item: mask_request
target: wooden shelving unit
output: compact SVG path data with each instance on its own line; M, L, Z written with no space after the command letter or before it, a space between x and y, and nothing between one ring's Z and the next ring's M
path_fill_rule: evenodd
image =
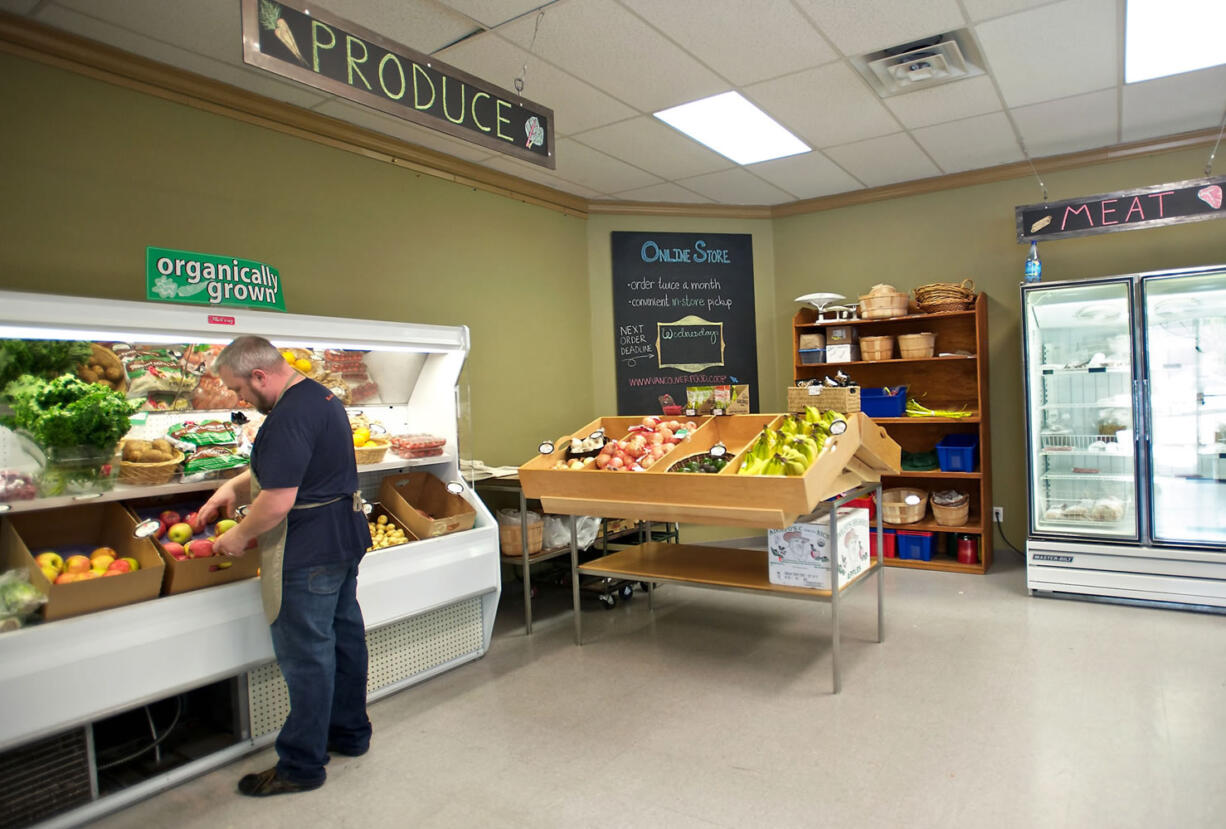
M793 319L794 380L820 379L840 368L862 387L890 387L908 385L908 397L934 409L964 409L974 414L965 418L905 417L874 418L906 452L932 451L941 438L954 432L978 436L978 463L973 472L906 471L881 477L885 488L904 486L929 490L959 489L971 495L970 513L965 526L950 527L937 524L930 510L921 522L905 525L886 524L886 528L976 535L979 540L979 564L963 564L947 553L942 535L935 538L932 562L887 557L887 565L982 574L992 565L993 543L988 378L987 295L979 293L971 310L907 315L888 319L820 320L814 308L802 308ZM934 356L929 358L814 364L799 364L799 337L806 333L824 333L830 326L855 326L860 337L929 332L935 334ZM963 351L970 355L938 356Z

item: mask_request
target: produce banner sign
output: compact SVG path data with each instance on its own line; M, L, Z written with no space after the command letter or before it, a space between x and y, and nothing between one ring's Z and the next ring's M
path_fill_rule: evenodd
M1140 189L1104 194L1057 202L1016 206L1015 213L1018 242L1025 242L1074 237L1222 218L1226 213L1222 208L1226 176L1149 186Z
M147 299L154 301L240 307L264 310L286 311L279 273L267 264L230 257L151 247L147 247Z
M553 111L366 29L311 4L267 0L241 0L244 62L355 102L550 169L555 169Z
M710 234L635 232L612 232L612 269L618 414L625 415L661 414L670 397L673 405L686 407L688 387L748 386L750 411L758 411L757 363L752 241L749 234Z

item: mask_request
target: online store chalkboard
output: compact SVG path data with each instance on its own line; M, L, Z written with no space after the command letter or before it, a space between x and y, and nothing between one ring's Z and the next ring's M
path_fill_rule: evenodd
M613 232L611 236L618 414L661 414L660 396L669 394L678 405L685 405L687 386L750 385L750 410L758 410L757 366L752 244L749 234L720 234Z

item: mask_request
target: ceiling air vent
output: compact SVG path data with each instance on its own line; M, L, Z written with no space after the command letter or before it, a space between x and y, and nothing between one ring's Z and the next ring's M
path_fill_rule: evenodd
M984 74L984 70L978 65L983 61L965 29L867 54L850 60L880 97L888 97Z

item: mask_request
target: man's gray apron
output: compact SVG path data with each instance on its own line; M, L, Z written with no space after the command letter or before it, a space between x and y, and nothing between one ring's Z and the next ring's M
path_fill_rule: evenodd
M288 515L274 527L259 536L261 598L266 618L270 626L279 615L282 599L282 572L288 521ZM352 497L354 511L361 513L363 509L360 493L355 492L350 496L341 496L323 502L295 504L290 511L318 508ZM254 451L251 467L251 497L253 503L261 489L259 482L254 473ZM278 396L277 403L288 389L288 385Z

